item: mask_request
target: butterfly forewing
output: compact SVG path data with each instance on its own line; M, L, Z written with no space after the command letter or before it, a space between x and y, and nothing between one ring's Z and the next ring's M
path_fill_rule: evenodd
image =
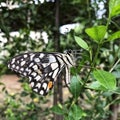
M33 91L41 95L46 95L52 88L54 84L54 82L57 78L57 77L63 68L66 68L66 70L73 65L71 57L66 54L58 53L43 53L39 52L37 53L25 53L17 56L10 60L9 64L8 62L8 67L14 71L20 73L20 75L24 76L29 78L30 86L31 86Z

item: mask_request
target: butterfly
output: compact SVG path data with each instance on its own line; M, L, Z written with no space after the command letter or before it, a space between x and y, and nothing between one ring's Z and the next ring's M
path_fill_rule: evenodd
M70 81L70 68L75 65L73 54L72 55L71 51L65 51L65 53L53 52L49 53L41 52L30 52L21 54L14 57L8 62L8 68L9 68L14 71L25 77L29 78L29 82L32 89L32 90L40 95L44 95L43 96L47 95L49 91L53 88L54 84L54 83L57 79L58 76L63 69L65 69L66 76L65 79L66 85L68 85L69 87Z

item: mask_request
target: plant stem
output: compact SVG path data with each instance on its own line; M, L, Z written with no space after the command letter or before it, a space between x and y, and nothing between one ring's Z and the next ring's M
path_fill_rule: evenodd
M91 65L91 69L94 69L96 65L96 61L101 47L102 45L103 44L98 44L97 50L95 56Z
M111 68L109 72L112 72L113 70L117 65L120 61L120 58L119 58L112 68Z
M87 82L91 72L94 70L96 64L96 60L98 56L101 46L101 44L98 44L97 50L94 58L91 64L91 68L87 75L83 84L83 85L82 89L84 87Z

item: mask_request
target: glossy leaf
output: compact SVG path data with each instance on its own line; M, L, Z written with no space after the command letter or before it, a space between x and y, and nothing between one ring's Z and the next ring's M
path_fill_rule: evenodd
M95 26L91 28L87 28L85 31L95 42L99 43L103 42L103 39L105 35L106 31L106 26L100 25L102 26Z
M80 120L84 115L85 117L85 114L81 108L75 104L74 103L69 111L69 114L68 115L70 119L68 120Z
M65 113L64 109L58 105L54 106L50 109L55 113L61 115Z
M109 16L111 17L116 16L120 14L120 0L110 0L109 5Z
M108 40L111 41L115 40L119 38L120 38L120 31L118 31L109 36Z
M120 94L120 87L117 87L113 92L113 93Z
M94 77L98 82L99 80L99 83L107 89L109 90L113 90L116 89L116 81L115 76L111 73L101 70L95 70L93 73Z
M87 44L82 38L75 36L75 40L79 46L86 50L89 50L89 48Z
M101 85L99 81L95 81L91 83L88 87L88 88L96 90L101 90L106 91L107 89L103 86Z
M70 87L70 92L72 93L73 97L77 99L80 94L80 92L81 86L79 80L80 78L77 76L73 76L71 80Z

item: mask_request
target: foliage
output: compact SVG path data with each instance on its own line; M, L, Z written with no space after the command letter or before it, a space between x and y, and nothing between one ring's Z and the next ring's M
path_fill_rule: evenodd
M109 119L110 112L109 108L111 104L114 104L120 101L119 92L117 91L119 88L119 80L120 78L116 79L115 74L118 71L114 70L119 66L120 57L117 53L116 57L118 59L116 63L116 59L113 59L114 64L112 64L111 68L107 68L108 65L109 67L109 58L106 57L108 56L104 56L108 61L108 63L103 63L102 59L100 59L102 53L101 52L102 48L104 51L106 43L106 42L110 42L113 41L113 43L116 39L120 39L119 32L119 31L115 32L113 31L112 36L110 32L109 25L113 17L119 14L119 10L118 6L119 0L113 1L115 0L109 2L109 14L108 19L106 23L106 25L96 25L90 28L86 28L85 31L92 41L95 42L96 46L97 46L95 52L94 50L94 46L91 44L89 44L84 40L82 38L75 35L75 40L79 46L88 52L90 54L88 54L91 59L91 62L88 58L90 65L90 70L85 73L86 75L82 78L81 79L74 76L71 82L70 90L73 96L72 95L71 101L66 101L71 103L73 103L66 107L65 105L61 106L62 115L64 115L64 119L68 120L80 120L80 119L84 120L88 119L97 120ZM59 107L60 106L54 106L52 110L56 113L58 112L59 115L60 111L57 110L61 108ZM102 64L102 62L105 66L101 69L105 69L100 71L97 67L98 64ZM79 103L83 103L85 108L85 104L90 105L90 109L83 109L82 105ZM114 99L111 99L113 95L117 95L117 98L113 100ZM70 111L68 113L64 112L66 108L68 110ZM87 96L84 98L78 97L82 95ZM115 56L113 55L111 50L111 53L109 53L109 56ZM71 109L74 109L75 114L71 112ZM91 90L95 90L92 93L94 95L91 95ZM75 108L76 104L78 106ZM117 50L119 51L120 53L119 48ZM76 115L79 114L79 117ZM80 108L78 107L80 104ZM115 9L110 9L113 8ZM75 118L72 117L74 116Z
M60 18L60 26L66 24L70 23L79 22L80 26L75 28L75 30L71 30L68 34L60 36L61 52L65 49L78 49L82 50L81 58L79 58L77 62L77 67L71 69L72 77L71 82L69 90L72 95L62 104L58 103L58 105L51 107L47 106L47 108L43 106L48 103L51 95L44 97L39 96L33 93L27 83L28 80L25 80L23 77L20 81L24 90L20 93L12 94L7 91L4 85L0 83L1 86L4 86L1 92L5 93L6 97L4 101L3 105L0 106L0 113L1 111L0 119L16 120L23 120L21 119L32 120L53 119L52 113L64 116L64 120L84 120L88 119L95 120L104 120L109 119L110 113L111 115L110 105L120 103L120 96L119 98L120 90L119 83L120 75L120 50L119 43L120 35L119 26L117 22L120 12L120 0L110 0L108 6L110 12L106 11L106 13L109 13L107 17L105 16L101 19L97 19L95 15L95 10L99 7L93 7L95 4L91 2L80 0L66 0L68 1L62 0L60 6L61 11ZM35 4L32 0L25 2L22 0L18 0L17 2L21 7L14 9L9 9L5 7L1 7L2 11L0 15L1 19L0 21L1 25L0 29L4 34L4 38L8 40L4 41L0 50L2 56L0 56L0 68L1 70L0 75L11 73L12 72L8 70L6 65L8 60L15 55L23 52L30 51L54 51L54 36L55 32L54 19L54 3L50 2ZM47 45L44 41L42 37L38 39L30 37L31 30L36 31L41 33L44 31L46 31L49 37L49 41ZM16 30L19 31L19 36L11 36L9 33ZM118 96L113 100L113 95ZM30 101L25 101L27 96ZM13 1L12 5L17 1Z

